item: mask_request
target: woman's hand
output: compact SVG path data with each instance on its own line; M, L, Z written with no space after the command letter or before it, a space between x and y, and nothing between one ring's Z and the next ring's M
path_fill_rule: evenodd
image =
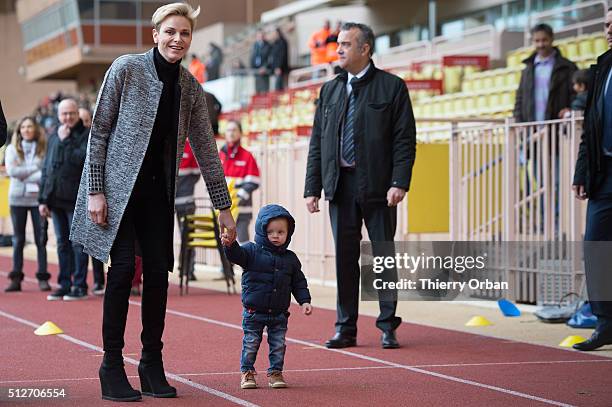
M224 209L226 210L221 210L218 218L221 236L222 242L225 246L229 246L235 241L236 237L236 225L231 213L230 209Z
M88 212L91 220L96 224L103 227L108 227L107 218L107 205L104 193L96 193L88 196Z

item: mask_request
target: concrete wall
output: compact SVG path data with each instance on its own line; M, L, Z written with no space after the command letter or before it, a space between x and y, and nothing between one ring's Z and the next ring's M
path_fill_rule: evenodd
M60 90L64 93L72 93L76 91L76 81L44 81L33 83L28 83L25 77L19 73L21 67L25 66L25 61L22 49L21 33L15 12L9 14L0 14L0 36L6 40L0 42L0 54L2 58L0 65L0 97L5 115L9 121L15 120L25 115L30 114L37 104L43 97Z

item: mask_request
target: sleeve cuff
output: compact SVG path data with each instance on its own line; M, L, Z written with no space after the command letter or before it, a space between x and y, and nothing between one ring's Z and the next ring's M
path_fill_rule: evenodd
M211 183L207 184L208 193L215 209L223 210L231 207L232 201L227 188L227 184L223 181Z
M104 192L104 166L99 164L90 164L89 171L89 179L88 190L89 194L95 194Z

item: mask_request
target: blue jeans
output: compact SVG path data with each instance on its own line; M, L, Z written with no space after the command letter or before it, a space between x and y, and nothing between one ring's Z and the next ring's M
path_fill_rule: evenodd
M281 313L277 315L273 315L261 313L253 313L243 310L243 320L242 325L244 333L241 357L241 371L255 371L254 365L256 360L258 350L262 340L264 327L267 327L269 350L269 360L270 366L267 373L283 370L284 358L286 348L285 341L285 337L287 330L288 315Z
M23 252L26 240L26 224L29 211L32 221L35 242L37 249L38 270L36 276L38 280L49 280L50 276L47 269L46 232L43 227L42 221L37 207L31 207L11 206L10 211L13 227L13 268L8 278L15 278L21 281L24 277L23 270Z
M50 208L57 241L57 250L60 270L58 277L58 282L62 288L69 289L72 287L78 287L86 290L88 287L86 282L88 261L88 255L83 252L83 246L79 244L73 244L69 239L71 226L73 215L73 211L57 208Z

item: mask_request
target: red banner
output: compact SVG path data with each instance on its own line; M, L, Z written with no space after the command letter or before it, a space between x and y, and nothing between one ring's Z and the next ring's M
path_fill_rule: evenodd
M477 66L483 69L489 69L489 57L480 55L455 55L453 56L447 56L443 57L443 66Z
M407 86L410 91L425 90L437 90L442 94L443 86L443 80L431 80L404 80Z

